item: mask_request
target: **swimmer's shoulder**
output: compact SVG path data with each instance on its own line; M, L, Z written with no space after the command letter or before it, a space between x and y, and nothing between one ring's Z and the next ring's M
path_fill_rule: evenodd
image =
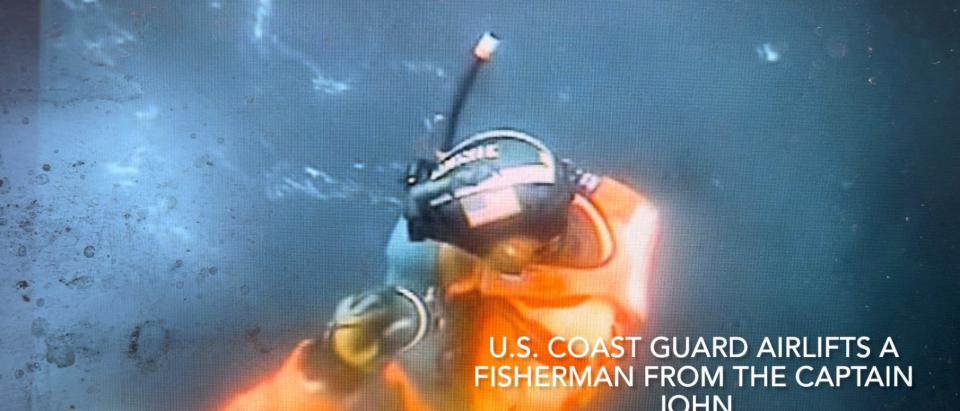
M388 285L402 286L413 289L424 289L435 284L437 276L437 265L441 243L429 240L414 242L409 239L406 220L400 217L390 236L386 251L388 269L386 281Z

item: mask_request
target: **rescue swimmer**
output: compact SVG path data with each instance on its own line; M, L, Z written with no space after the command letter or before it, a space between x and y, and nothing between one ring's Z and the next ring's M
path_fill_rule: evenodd
M556 156L539 138L520 130L501 128L482 131L451 145L456 116L481 62L489 60L498 40L486 33L474 50L475 61L454 104L447 136L434 160L419 160L410 165L406 177L406 200L402 217L392 231L386 251L388 264L385 285L341 300L323 334L301 342L278 371L229 401L225 410L352 410L356 409L453 410L577 410L595 406L606 390L579 386L542 388L523 386L505 388L474 384L474 371L477 366L552 367L610 372L622 359L600 356L550 358L546 355L495 359L488 342L494 337L513 341L528 336L532 351L547 353L547 342L576 339L618 341L641 330L648 315L647 289L652 276L659 230L658 212L648 199L621 182L581 170ZM553 350L567 350L554 342Z

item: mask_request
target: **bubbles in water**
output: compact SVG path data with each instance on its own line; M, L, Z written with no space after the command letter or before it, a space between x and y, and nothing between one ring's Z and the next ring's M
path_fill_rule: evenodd
M48 336L45 340L47 349L46 360L49 363L54 364L59 368L64 368L74 365L76 361L76 354L67 336Z
M27 252L27 250L25 246L23 245L19 245L16 250L15 253L16 256L21 257L25 256Z
M49 178L47 174L43 173L39 174L34 177L34 183L37 185L44 185L48 183L49 182Z
M94 256L95 254L95 247L91 245L87 245L83 250L83 253L85 257L90 258Z
M136 363L137 367L144 371L156 371L160 366L164 358L170 349L172 338L172 333L170 329L166 328L162 321L148 321L141 323L134 327L129 337L127 356Z

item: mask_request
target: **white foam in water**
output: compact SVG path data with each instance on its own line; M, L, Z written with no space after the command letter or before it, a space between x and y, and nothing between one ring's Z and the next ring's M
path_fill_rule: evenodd
M413 61L407 60L402 62L404 69L413 74L431 74L439 78L446 78L446 71L436 63L428 61Z
M253 29L254 37L258 40L262 39L267 21L267 20L271 13L272 4L271 0L258 0L258 4L255 16L255 23Z
M265 178L276 181L269 183L265 190L267 198L272 201L280 201L300 196L321 201L341 200L376 205L385 204L398 209L403 204L399 197L399 187L381 186L371 183L361 183L349 176L334 176L329 173L309 165L302 166L302 174L292 171L285 171L288 167L282 164L274 166L274 171L268 172ZM394 182L389 176L397 175L397 169L403 169L402 163L394 162L386 166L368 164L359 162L351 164L351 168L362 180Z
M270 51L278 53L282 57L296 61L309 69L312 74L310 80L313 89L328 95L340 95L354 88L351 79L341 80L327 75L313 59L301 50L291 47L281 40L277 33L268 33L269 21L273 7L272 0L257 0L257 7L254 15L253 34L255 40L256 47L265 52ZM215 8L220 8L220 2L215 2L210 5ZM263 53L263 56L270 56L270 53ZM262 41L265 37L269 41Z
M348 82L335 80L327 77L321 74L317 73L315 77L312 80L314 89L329 95L336 95L352 89L352 87Z
M761 62L770 63L774 63L780 61L785 50L784 46L768 42L758 46L757 46L755 50Z
M134 114L137 119L141 120L148 121L156 119L158 114L158 110L155 105L151 105L143 110L136 111Z

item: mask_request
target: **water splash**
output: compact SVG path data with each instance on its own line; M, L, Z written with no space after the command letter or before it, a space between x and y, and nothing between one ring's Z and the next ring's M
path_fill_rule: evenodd
M405 70L413 74L430 74L441 79L448 77L445 69L436 63L428 61L416 61L406 60L401 63Z
M315 76L312 80L314 90L322 92L329 95L336 95L352 89L352 85L348 82L335 80L324 76L324 75L318 72L315 72Z
M253 32L253 39L262 53L275 52L283 58L293 60L306 68L311 72L310 83L313 89L327 95L339 95L354 89L351 79L337 79L326 74L312 58L303 52L288 45L284 42L274 33L270 33L269 26L269 21L273 11L273 5L272 0L257 0L257 5L254 17Z
M786 44L767 42L760 45L755 48L758 58L763 63L776 63L780 61L787 50Z
M308 198L320 201L342 201L377 206L386 206L399 210L402 204L402 187L399 183L404 166L397 161L386 165L375 165L358 162L351 164L349 172L342 172L335 174L310 165L295 167L282 163L276 165L266 174L267 184L265 191L268 199L274 202L298 198Z
M270 16L272 11L272 0L258 0L255 15L255 22L253 28L253 35L256 40L262 40Z

